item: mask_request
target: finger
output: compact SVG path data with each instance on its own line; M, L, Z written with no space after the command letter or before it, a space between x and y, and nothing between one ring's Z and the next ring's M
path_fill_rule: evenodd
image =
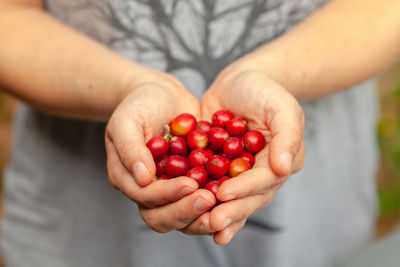
M119 190L119 188L115 181L115 168L119 168L121 164L120 161L119 157L112 142L106 137L105 140L105 147L107 158L107 162L108 180L110 185L114 188L118 190Z
M149 184L155 176L155 165L151 153L146 146L144 136L143 129L140 127L141 123L130 119L127 119L117 125L115 121L110 121L106 132L106 136L114 145L121 161L124 166L129 172L140 186L144 186Z
M217 232L213 235L213 239L216 244L221 245L227 245L239 231L241 229L242 229L246 222L246 219L244 219L234 223L221 231Z
M304 167L305 161L305 146L304 139L301 144L300 148L294 160L293 164L292 173L295 173L299 171Z
M221 201L226 201L234 199L242 198L248 196L264 193L274 188L278 184L282 183L286 177L283 178L276 176L274 172L270 169L268 161L269 157L269 148L267 147L261 151L257 154L255 164L253 168L243 173L236 177L230 179L224 182L219 188L217 194L217 198Z
M217 192L217 199L221 201L227 201L241 198L258 194L261 194L273 189L276 185L282 183L284 178L278 177L268 168L254 168L245 172L240 175L230 179L224 182L219 188Z
M169 203L174 202L193 192L197 189L198 185L194 180L187 177L180 177L168 180L158 180L153 182L145 187L140 187L134 180L132 176L120 162L114 146L111 142L107 141L106 145L107 155L107 164L110 184L117 188L133 201L147 208L151 208Z
M152 209L140 208L140 213L143 219L149 226L151 228L157 232L164 233L174 230L185 228L202 214L210 209L214 206L216 201L214 196L209 190L200 189L176 202L163 206Z
M275 111L269 124L272 136L270 147L270 155L269 162L272 169L278 176L288 176L292 171L293 161L299 151L303 139L304 129L304 115L301 108L294 99L292 101L286 100L290 103L280 103L278 107L274 109Z
M211 228L209 220L210 214L210 212L206 212L190 224L184 228L179 230L180 231L185 234L190 235L209 235L214 233L215 231Z
M219 205L212 210L210 216L210 226L213 231L220 231L232 224L247 218L268 204L272 201L274 194L274 190L266 194L262 194L251 196L245 198L237 199L231 201L225 202Z

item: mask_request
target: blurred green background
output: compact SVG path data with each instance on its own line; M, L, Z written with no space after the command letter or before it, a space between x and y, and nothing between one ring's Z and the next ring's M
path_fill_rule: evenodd
M380 147L381 159L381 165L377 175L378 189L380 204L380 218L377 230L377 237L381 237L391 231L400 221L400 64L379 76L378 85L381 108L381 114L377 126L377 136Z
M380 216L376 232L377 239L391 232L400 223L400 64L379 76L378 81L378 88L380 97L381 109L381 115L377 125L377 139L381 149L381 166L377 174L378 191L380 200ZM15 109L16 103L15 99L8 96L0 90L0 175L5 165L12 144L10 123L13 110ZM1 175L0 177L0 193L1 191ZM0 215L2 209L0 199Z

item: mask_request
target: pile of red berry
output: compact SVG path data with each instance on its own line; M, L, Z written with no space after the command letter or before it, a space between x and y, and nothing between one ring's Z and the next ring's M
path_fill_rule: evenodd
M205 121L201 121L197 122L196 118L190 114L182 114L176 117L170 124L165 126L165 132L163 137L157 136L148 141L147 146L151 152L156 163L156 176L160 179L168 179L181 176L185 176L190 177L196 181L200 188L204 188L216 194L218 187L225 181L240 174L253 167L255 160L254 155L263 149L267 143L261 132L252 130L248 130L247 122L241 118L236 118L229 111L221 110L214 113L212 117L212 123Z

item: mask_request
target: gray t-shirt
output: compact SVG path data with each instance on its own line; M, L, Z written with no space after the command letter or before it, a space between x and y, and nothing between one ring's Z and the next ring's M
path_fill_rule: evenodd
M175 231L165 234L155 233L144 224L134 203L108 185L103 140L105 125L92 122L69 120L43 114L26 105L20 107L14 119L15 145L5 176L4 189L4 218L2 226L2 251L6 267L94 267L125 266L152 267L156 266L177 267L229 266L314 267L332 266L372 237L376 211L374 185L376 154L374 127L376 113L374 83L367 82L354 88L317 101L303 103L306 116L306 164L303 170L289 179L284 187L278 191L271 204L249 218L248 222L228 246L216 246L208 236L199 237L187 236ZM152 1L140 0L79 0L71 1L54 0L46 2L46 7L55 17L104 44L122 56L154 68L170 72L178 77L199 98L220 70L235 59L285 32L321 6L325 0L247 0L243 1L225 0Z

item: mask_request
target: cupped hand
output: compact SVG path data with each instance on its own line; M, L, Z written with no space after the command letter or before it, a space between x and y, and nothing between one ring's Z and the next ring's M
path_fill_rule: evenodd
M228 110L237 116L246 119L251 130L258 130L263 133L269 143L268 147L270 152L268 160L272 170L277 176L286 176L301 169L304 162L304 116L302 108L297 101L290 93L264 73L260 71L244 69L233 65L224 70L217 78L203 97L201 104L203 118L210 120L213 113L217 110L224 109Z
M250 129L262 131L268 142L267 146L256 156L256 163L252 169L223 183L217 193L217 198L224 202L216 207L210 212L204 214L182 231L189 234L193 234L200 231L213 233L215 244L227 244L238 231L243 227L247 218L268 204L273 198L275 191L281 187L289 175L301 169L304 163L304 115L301 107L293 96L264 73L253 69L249 69L239 66L231 65L221 73L205 94L201 102L203 119L209 120L214 112L221 109L229 110L234 114L247 120Z
M161 135L164 126L181 113L190 113L198 117L200 116L199 102L175 79L165 74L160 74L133 85L129 92L119 104L108 121L105 137L109 183L115 188L119 190L138 205L140 213L145 223L157 232L166 232L186 227L215 204L215 198L212 193L205 190L197 190L197 183L189 177L183 177L167 180L155 180L155 165L151 154L145 143L154 136Z

